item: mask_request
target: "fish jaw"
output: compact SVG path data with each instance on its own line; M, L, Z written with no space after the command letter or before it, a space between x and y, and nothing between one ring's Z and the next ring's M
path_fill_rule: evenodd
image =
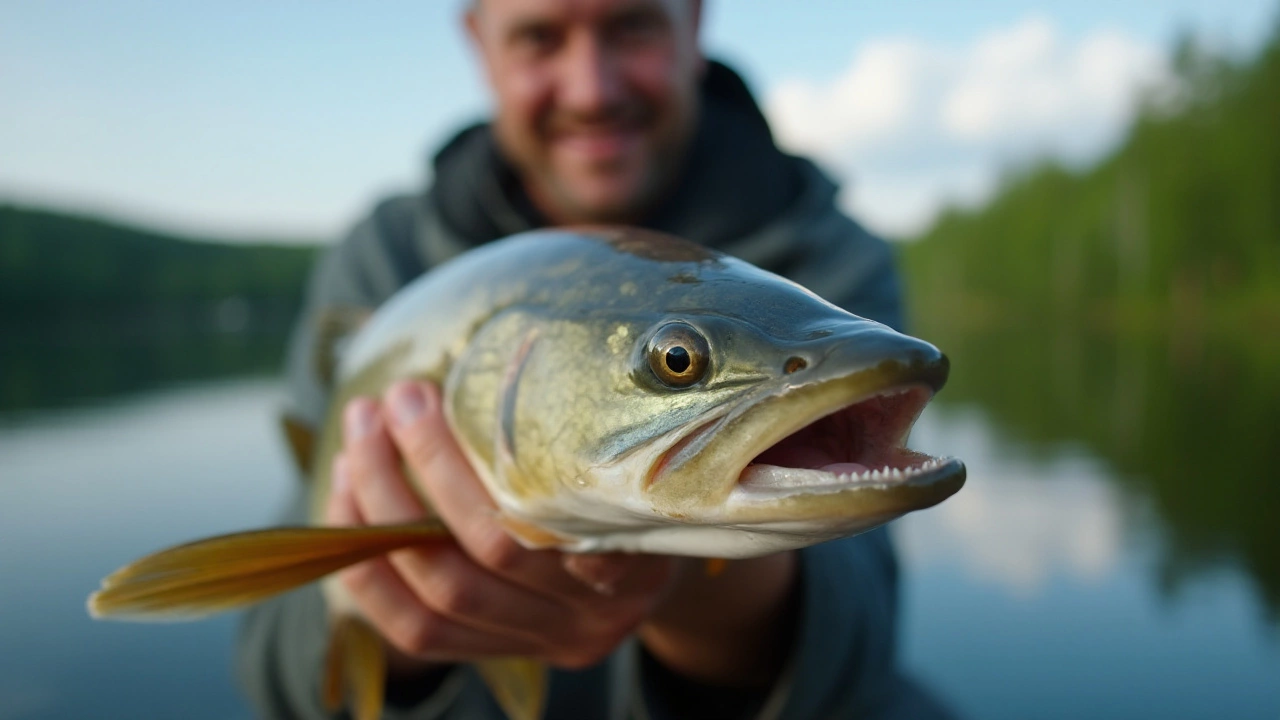
M684 527L655 533L642 544L647 551L671 551L681 547L726 557L740 557L803 546L872 529L906 513L937 504L963 487L966 469L958 459L933 457L905 448L905 441L918 415L945 381L949 368L946 358L929 344L894 333L879 363L851 362L834 349L808 373L800 372L747 397L723 414L697 422L658 459L647 482L655 507ZM695 505L686 493L675 507L663 504L663 486L669 483L686 486L700 481L706 493Z

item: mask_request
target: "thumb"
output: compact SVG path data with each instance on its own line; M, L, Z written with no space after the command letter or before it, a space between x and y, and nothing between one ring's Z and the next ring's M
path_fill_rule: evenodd
M442 481L456 483L462 478L473 477L472 469L456 442L443 414L440 389L434 383L414 381L401 381L392 385L383 397L389 411L390 429L414 482L432 494L426 486L435 485Z

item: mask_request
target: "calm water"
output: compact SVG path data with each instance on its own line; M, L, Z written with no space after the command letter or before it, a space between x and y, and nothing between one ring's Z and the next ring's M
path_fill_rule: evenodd
M994 339L947 345L957 367L953 388L922 419L913 444L966 459L971 483L943 506L900 521L895 529L904 561L905 623L901 647L906 664L953 707L968 718L1280 718L1280 634L1275 601L1277 544L1274 466L1254 444L1264 441L1275 382L1265 365L1194 359L1180 371L1176 353L1101 345L1076 357L1047 352L1046 362L1068 363L1051 376L1039 368L1023 381L1013 366L979 362L981 353L1008 350ZM266 379L206 380L76 403L60 395L55 410L25 406L0 418L0 718L249 718L231 671L234 622L226 618L191 624L145 625L94 623L84 615L83 600L106 572L140 554L184 539L270 523L290 492L288 464L274 426L278 387ZM1224 459L1220 475L1185 477L1168 466L1202 468L1180 443L1200 438ZM1261 412L1231 434L1229 426L1249 406ZM1183 426L1203 426L1184 440L1160 428ZM1178 385L1183 372L1209 389L1199 393ZM1142 443L1155 443L1160 458L1143 460ZM1256 463L1242 475L1237 467L1252 457Z

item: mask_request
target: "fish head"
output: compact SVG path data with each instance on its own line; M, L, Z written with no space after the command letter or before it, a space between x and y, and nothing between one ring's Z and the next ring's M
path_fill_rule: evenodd
M496 495L523 519L577 541L566 545L575 550L633 550L739 558L802 546L871 529L905 513L939 503L963 486L966 471L960 460L935 458L905 448L906 437L922 409L945 382L950 365L935 346L839 308L796 284L741 261L719 255L666 257L652 253L610 266L604 259L588 264L605 279L578 283L595 294L565 298L557 308L511 324L523 329L502 380L496 423L501 426Z

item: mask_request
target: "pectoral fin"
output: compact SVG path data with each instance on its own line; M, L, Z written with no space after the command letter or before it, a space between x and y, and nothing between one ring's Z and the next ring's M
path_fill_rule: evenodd
M443 523L433 522L394 526L278 528L230 534L182 545L142 558L114 572L102 581L102 588L88 599L89 613L95 617L115 617L129 619L191 619L252 604L320 578L345 567L403 547L424 543L449 534Z
M474 663L477 669L499 705L510 720L537 720L541 717L546 694L546 667L541 662L523 658L494 658Z

